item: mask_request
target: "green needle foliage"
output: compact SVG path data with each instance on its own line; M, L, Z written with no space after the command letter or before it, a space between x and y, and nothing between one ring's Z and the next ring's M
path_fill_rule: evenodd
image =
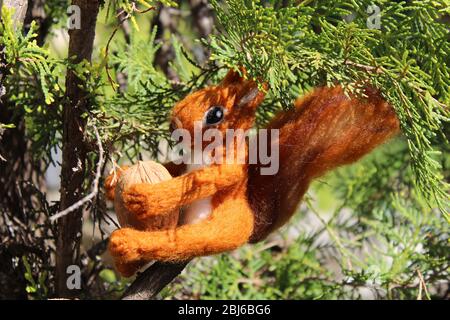
M2 13L2 21L0 25L0 47L4 48L2 54L2 60L5 76L1 85L5 90L1 99L16 107L14 111L18 116L23 115L27 124L28 134L33 141L32 147L34 155L38 158L44 157L48 164L51 160L50 149L58 143L56 133L61 125L61 120L58 116L58 112L61 108L63 92L61 84L64 80L60 77L65 61L59 61L51 57L47 49L39 46L36 41L36 23L32 22L29 30L24 36L19 29L14 29L11 19L13 11L3 8Z
M2 23L0 26L0 32L2 35L2 39L0 43L3 47L4 68L8 70L11 76L6 78L12 83L6 83L9 89L13 86L12 100L21 99L24 83L20 83L22 79L36 75L39 87L35 89L40 91L43 96L45 105L50 105L54 100L54 96L51 91L56 91L60 90L58 84L54 83L54 79L51 79L53 65L48 60L48 52L37 45L34 39L36 37L35 28L35 22L32 23L30 29L26 35L22 35L21 31L16 31L11 20L12 15L12 11L5 9L2 18ZM29 99L29 96L22 99ZM24 92L29 94L32 92Z
M401 122L402 130L407 140L417 187L430 204L435 202L448 219L449 208L448 204L449 184L444 181L438 158L441 153L436 144L438 137L445 139L444 128L449 122L450 82L450 54L449 29L440 19L441 15L450 13L450 1L377 1L380 8L379 29L370 28L371 18L366 9L373 5L373 1L307 1L293 2L282 8L277 7L277 1L266 2L231 0L224 4L214 1L222 32L212 38L210 45L213 53L212 59L231 68L242 64L252 77L269 83L273 94L287 101L294 99L298 94L314 86L340 84L352 92L357 92L366 82L378 88L395 109Z

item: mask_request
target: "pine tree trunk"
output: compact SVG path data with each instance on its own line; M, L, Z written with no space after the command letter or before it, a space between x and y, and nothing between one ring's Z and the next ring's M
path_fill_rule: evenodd
M86 149L84 144L85 120L81 115L90 108L86 97L88 93L81 89L83 82L69 69L66 78L66 92L69 102L64 106L63 121L63 140L60 199L60 210L64 210L82 198L84 194L83 183L85 179ZM82 234L82 207L57 220L58 222L57 254L56 261L56 294L61 297L69 297L74 296L76 290L70 290L67 286L67 268L71 265L79 265L80 245ZM84 60L91 61L96 23L100 3L96 0L73 0L71 4L79 6L81 10L81 28L69 31L70 39L68 57L74 57L73 63L78 63Z

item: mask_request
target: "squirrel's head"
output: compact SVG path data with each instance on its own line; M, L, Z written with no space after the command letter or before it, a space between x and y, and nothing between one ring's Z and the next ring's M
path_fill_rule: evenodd
M224 135L227 129L240 129L247 130L251 128L254 122L255 114L257 108L264 98L265 93L259 90L256 82L245 78L245 71L241 71L242 75L231 69L219 85L202 89L189 95L175 105L172 111L171 124L172 130L177 129L184 129L193 134L195 126L200 124L203 132L212 128L220 130Z

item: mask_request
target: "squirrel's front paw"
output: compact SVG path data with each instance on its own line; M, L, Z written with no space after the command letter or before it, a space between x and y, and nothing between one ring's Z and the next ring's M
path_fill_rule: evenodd
M121 274L127 277L133 275L137 270L148 262L159 256L158 254L163 248L163 243L168 241L163 237L156 236L150 232L139 231L129 228L123 228L115 231L111 234L109 244L109 250L114 260L116 267Z
M149 199L149 195L141 190L140 185L134 185L124 190L122 197L125 208L130 212L134 214L137 219L144 219L152 215L156 214L152 205L152 201Z

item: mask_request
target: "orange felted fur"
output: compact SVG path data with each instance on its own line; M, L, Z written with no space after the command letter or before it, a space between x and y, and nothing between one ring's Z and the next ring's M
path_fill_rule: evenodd
M399 123L393 110L375 90L367 89L367 98L348 98L340 86L319 88L295 102L295 108L281 113L269 124L268 128L279 129L279 171L274 175L261 175L259 165L237 164L216 164L183 174L184 166L171 164L166 166L175 178L156 184L137 184L124 191L123 198L127 209L141 219L171 211L191 204L197 200L211 197L212 212L209 217L196 223L181 225L174 230L154 231L140 231L124 227L111 234L109 249L120 272L126 276L132 275L140 266L151 260L172 261L182 261L201 256L232 250L246 243L259 241L286 222L295 211L311 180L338 166L354 162L391 137L399 131ZM264 93L258 90L255 82L243 78L237 72L231 71L218 86L205 88L188 96L175 106L172 113L172 127L188 129L193 137L194 121L202 121L210 106L222 105L226 111L224 120L215 127L225 133L226 128L247 130L253 126L256 109L264 98ZM114 186L110 177L106 184L107 194L112 199Z

